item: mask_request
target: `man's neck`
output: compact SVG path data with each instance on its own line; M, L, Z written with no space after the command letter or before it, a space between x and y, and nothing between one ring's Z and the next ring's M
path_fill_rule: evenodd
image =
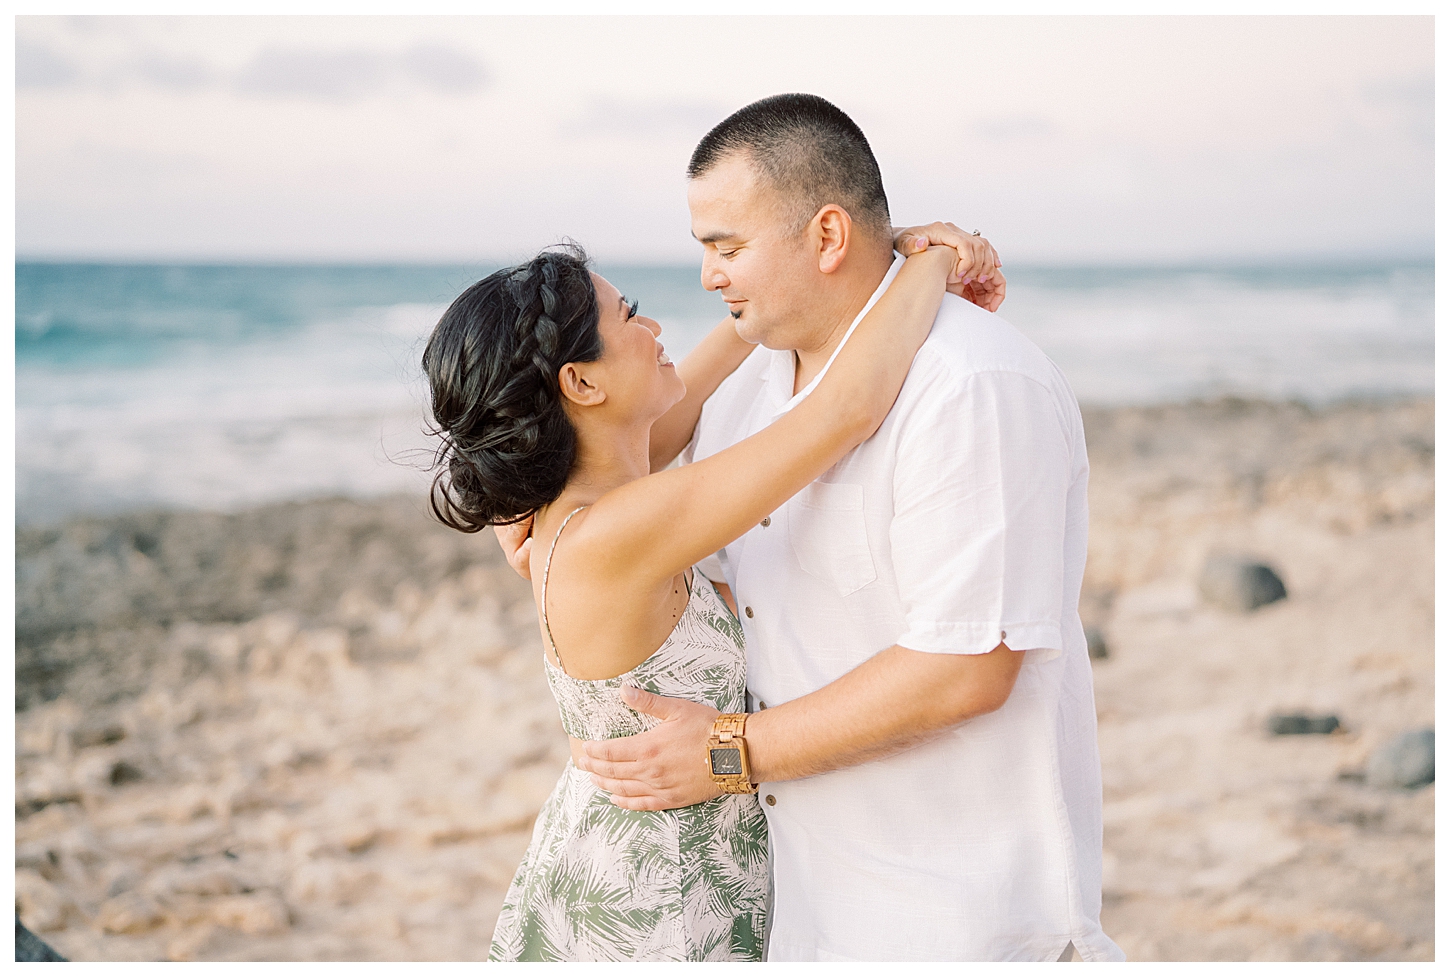
M819 340L813 341L808 348L795 348L795 373L793 393L798 393L823 370L853 322L882 282L892 264L893 254L888 251L883 257L871 256L864 261L861 268L842 275L840 286L832 296L832 302L825 312L824 323L829 327Z

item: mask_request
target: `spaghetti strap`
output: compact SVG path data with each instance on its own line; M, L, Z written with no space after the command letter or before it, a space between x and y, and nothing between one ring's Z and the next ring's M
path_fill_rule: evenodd
M551 544L546 559L540 597L540 612L555 660L561 671L565 671L550 629L547 618L547 587L549 571L556 546L562 533L574 515L588 506L584 505L576 508L569 513L559 527Z

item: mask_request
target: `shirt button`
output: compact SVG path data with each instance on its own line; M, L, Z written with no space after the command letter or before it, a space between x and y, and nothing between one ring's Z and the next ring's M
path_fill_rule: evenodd
M754 614L753 609L749 606L745 606L745 613L748 618L753 618Z
M777 804L776 799L774 795L767 794L765 798L767 805L774 806Z
M769 527L771 524L771 518L768 516L761 521L760 525L763 527Z

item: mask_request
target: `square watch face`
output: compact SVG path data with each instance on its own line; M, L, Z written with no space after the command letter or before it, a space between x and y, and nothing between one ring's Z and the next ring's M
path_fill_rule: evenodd
M710 758L712 773L717 776L726 776L743 774L739 749L733 748L711 748L710 753Z

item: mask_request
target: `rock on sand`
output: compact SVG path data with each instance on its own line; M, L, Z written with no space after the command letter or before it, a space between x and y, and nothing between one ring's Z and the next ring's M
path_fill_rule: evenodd
M1207 560L1199 579L1199 593L1207 603L1233 612L1245 612L1287 597L1284 584L1272 568L1265 564L1243 556L1225 555L1214 555Z
M1419 787L1433 782L1435 778L1434 759L1434 729L1421 729L1404 733L1373 753L1366 768L1366 780L1371 786L1384 789L1407 789Z

